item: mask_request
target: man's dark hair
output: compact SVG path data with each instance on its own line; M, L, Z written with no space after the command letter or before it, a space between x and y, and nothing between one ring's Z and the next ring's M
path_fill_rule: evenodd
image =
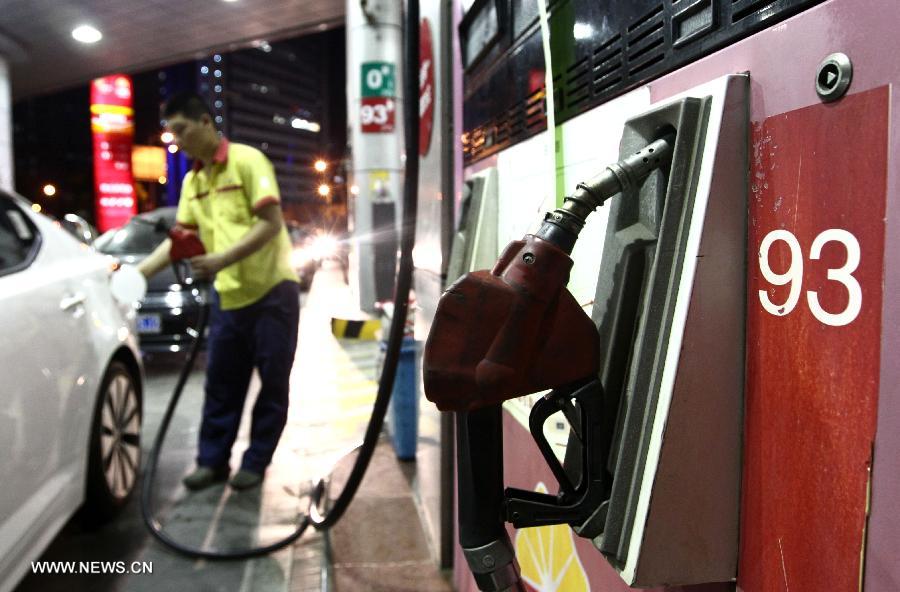
M200 120L204 114L209 115L212 120L213 114L209 107L202 97L195 93L186 91L175 94L169 100L165 102L161 110L162 119L167 119L177 114L193 120Z

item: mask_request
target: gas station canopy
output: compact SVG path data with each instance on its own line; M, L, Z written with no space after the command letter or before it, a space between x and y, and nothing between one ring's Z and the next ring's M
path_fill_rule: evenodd
M134 72L206 56L213 52L256 46L305 33L326 30L343 24L345 3L329 0L114 0L5 0L0 15L0 55L10 64L13 98L16 100L84 83L95 77L116 72ZM72 31L80 25L89 25L101 32L103 38L91 45L73 39Z

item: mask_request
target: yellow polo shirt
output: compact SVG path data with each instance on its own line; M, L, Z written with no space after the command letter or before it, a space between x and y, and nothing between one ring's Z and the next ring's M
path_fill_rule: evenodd
M193 169L184 178L175 221L181 226L197 230L208 253L223 253L241 239L259 219L256 214L261 208L271 203L279 203L280 197L273 166L263 153L253 147L229 142L223 137L210 168L206 170L198 159ZM217 273L214 285L219 295L221 309L228 310L245 307L261 299L275 286L285 280L299 281L290 263L291 243L285 227L279 233L261 248L244 259L224 268Z

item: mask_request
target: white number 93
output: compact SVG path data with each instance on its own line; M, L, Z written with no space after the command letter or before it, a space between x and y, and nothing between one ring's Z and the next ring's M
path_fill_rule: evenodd
M796 237L788 230L778 229L766 235L760 245L758 254L760 271L766 281L775 286L790 284L787 300L781 304L773 303L766 290L758 290L760 302L766 312L776 316L784 316L792 312L799 302L802 288L803 262L801 247ZM840 242L848 253L843 267L827 269L827 279L841 283L848 291L848 302L846 308L838 313L830 313L821 306L817 291L807 291L807 302L811 312L822 323L831 326L845 326L855 320L861 310L862 300L862 289L853 274L860 262L860 249L859 242L853 234L843 229L828 229L819 234L813 241L809 256L811 260L819 260L824 245L830 242ZM775 241L784 241L790 250L790 265L784 273L777 273L772 270L769 261L769 250Z

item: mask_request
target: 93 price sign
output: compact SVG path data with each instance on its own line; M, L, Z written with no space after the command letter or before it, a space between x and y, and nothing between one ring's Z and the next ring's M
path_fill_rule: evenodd
M362 133L385 133L394 131L395 127L395 103L394 99L385 97L365 97L361 99L359 117Z
M773 286L789 285L789 292L784 302L773 302L768 290L758 289L759 301L766 312L776 316L784 316L790 314L800 302L802 287L804 263L803 250L796 236L788 230L778 229L770 232L763 238L758 251L759 270L763 278ZM843 229L828 229L817 235L811 244L808 257L810 261L820 259L824 247L831 242L841 247L845 253L844 264L827 270L827 279L842 285L846 292L846 305L839 311L826 311L820 300L818 291L806 290L806 303L810 311L817 320L826 325L838 327L848 325L856 319L862 307L862 288L853 274L860 262L860 243L853 234ZM787 246L789 254L787 268L782 274L774 271L770 263L770 251L775 242L782 242Z

